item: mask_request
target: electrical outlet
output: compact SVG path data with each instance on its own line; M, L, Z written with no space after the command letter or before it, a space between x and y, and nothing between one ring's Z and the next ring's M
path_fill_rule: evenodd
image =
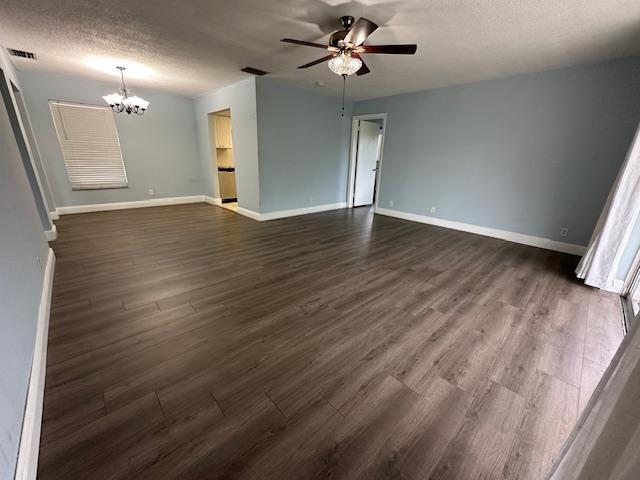
M433 205L430 209L430 213L433 214L437 213L436 212L436 207L434 206Z
M567 227L562 227L560 230L560 236L566 237L568 235L568 231L569 231Z
M154 189L149 189L148 192L148 196L155 196L155 192Z
M392 207L394 206L394 202L393 200L389 200L389 206Z

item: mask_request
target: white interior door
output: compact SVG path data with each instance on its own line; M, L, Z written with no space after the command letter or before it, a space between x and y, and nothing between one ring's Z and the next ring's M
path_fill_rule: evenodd
M368 205L372 205L374 201L375 188L380 142L380 126L378 123L362 120L359 123L359 131L356 160L354 198L354 207Z

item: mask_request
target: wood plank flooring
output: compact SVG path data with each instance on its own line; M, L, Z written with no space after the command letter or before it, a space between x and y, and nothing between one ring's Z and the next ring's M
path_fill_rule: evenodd
M197 204L63 216L57 223L58 239L53 246L57 257L50 328L39 479L494 479L543 479L621 340L621 313L616 296L583 286L571 274L578 258L480 236L378 216L365 209L344 210L260 223L214 206Z

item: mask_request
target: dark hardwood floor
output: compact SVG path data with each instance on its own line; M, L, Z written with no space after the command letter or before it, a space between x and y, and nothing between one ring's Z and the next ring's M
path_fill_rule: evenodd
M53 247L57 257L51 318L39 479L401 479L543 479L621 339L621 313L616 296L580 285L571 274L578 258L480 236L378 216L357 208L260 223L208 204L197 204L64 216L57 222L59 237Z

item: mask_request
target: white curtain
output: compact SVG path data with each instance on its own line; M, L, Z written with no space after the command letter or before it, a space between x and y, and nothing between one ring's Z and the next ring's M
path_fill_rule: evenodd
M576 270L577 277L584 279L586 284L603 289L613 291L619 290L619 282L615 282L619 262L632 230L638 218L640 211L640 125L624 162L621 168L598 221L586 252Z

